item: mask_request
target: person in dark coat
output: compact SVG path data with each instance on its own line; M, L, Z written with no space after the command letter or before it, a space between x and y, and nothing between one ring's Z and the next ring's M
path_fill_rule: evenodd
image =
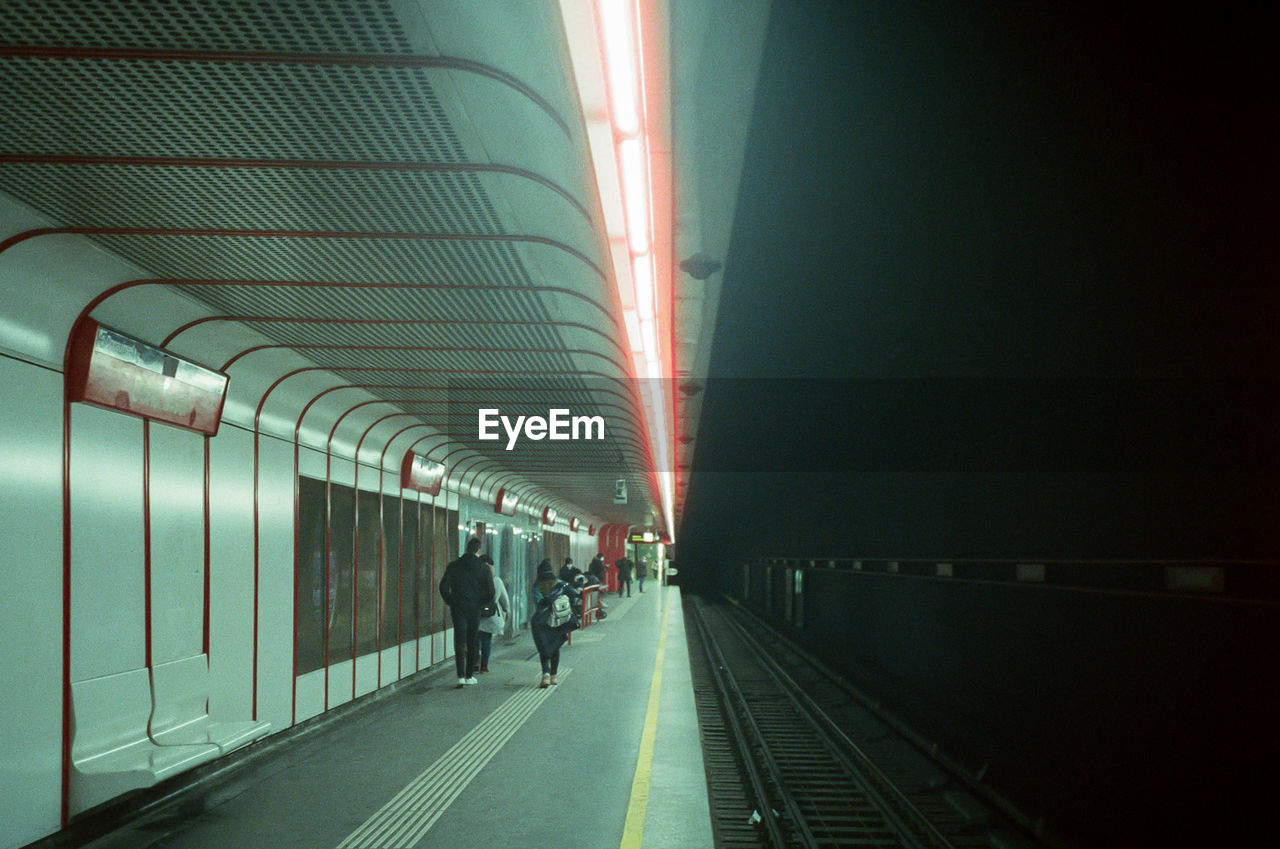
M479 658L479 624L481 607L494 600L494 585L489 567L480 558L481 540L473 538L468 541L465 554L447 565L439 586L441 596L450 609L453 618L455 658L458 681L457 687L478 683L475 674Z
M577 587L582 586L583 582L580 578L583 574L582 571L575 566L571 558L565 558L564 563L559 572L559 579L572 586Z
M542 673L540 687L544 688L558 683L557 676L560 650L567 638L569 628L564 625L553 628L548 624L553 601L559 594L567 594L576 607L580 602L580 594L571 584L558 579L550 560L544 559L539 565L536 579L531 589L535 610L530 622L530 629L540 658Z
M632 573L634 566L633 562L625 554L615 562L615 566L619 583L618 590L618 594L621 598L625 586L626 596L631 597L631 591Z
M595 576L596 580L595 582L602 585L605 583L605 575L606 567L603 554L598 553L592 560L588 567L588 574Z

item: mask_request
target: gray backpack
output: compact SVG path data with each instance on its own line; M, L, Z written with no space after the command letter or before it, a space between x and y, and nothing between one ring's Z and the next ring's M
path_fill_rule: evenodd
M567 593L561 591L552 598L548 618L548 626L552 628L558 628L571 621L573 617L572 603Z

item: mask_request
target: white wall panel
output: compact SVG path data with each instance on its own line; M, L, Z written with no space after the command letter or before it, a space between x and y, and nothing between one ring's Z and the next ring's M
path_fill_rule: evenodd
M152 593L152 660L156 664L203 653L204 577L204 525L203 516L204 436L195 432L153 423L150 432L151 585Z
M244 430L224 424L210 444L211 485L210 504L211 545L210 594L210 714L220 720L247 719L251 711L253 594L252 436Z
M357 698L378 688L378 656L376 652L358 657L356 668L356 684L355 691Z
M145 666L142 486L142 420L135 417L82 404L72 405L71 500L71 677L74 682Z
M0 598L0 643L8 648L0 656L0 807L0 848L22 846L56 830L60 825L62 656L61 417L62 375L0 356L0 537L6 546L0 565L4 591Z
M299 722L320 714L324 709L324 669L319 669L301 676L297 679L297 706L296 721Z
M272 438L262 438L259 443L259 570L258 719L269 721L278 729L290 726L292 711L294 591L294 481L292 444Z
M338 705L351 701L352 697L352 661L347 660L331 664L329 676L329 707L332 708Z

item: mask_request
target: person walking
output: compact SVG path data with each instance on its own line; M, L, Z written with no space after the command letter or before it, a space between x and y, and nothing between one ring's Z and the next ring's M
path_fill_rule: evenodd
M565 642L568 634L576 625L573 620L557 625L552 622L556 599L561 596L568 596L572 605L579 601L579 593L570 584L558 579L549 559L545 559L538 565L537 576L531 590L535 611L530 621L531 633L540 658L542 676L539 687L545 688L558 683L557 676L561 648Z
M479 673L489 673L489 661L491 654L493 635L505 633L506 618L510 615L511 608L510 600L504 583L497 574L494 562L487 553L479 558L489 567L493 582L494 600L481 610L482 615L479 621ZM484 616L491 608L493 612L489 616Z
M615 566L619 583L618 590L619 597L622 597L624 586L625 588L627 597L631 597L631 590L632 574L634 566L633 562L624 555L615 562Z
M636 577L640 594L644 592L644 584L649 568L647 558L642 557L636 568Z
M468 541L465 554L447 565L438 589L453 618L455 661L459 687L479 683L474 676L479 656L479 623L481 607L494 600L494 586L489 568L478 556L482 545L480 538L473 538Z

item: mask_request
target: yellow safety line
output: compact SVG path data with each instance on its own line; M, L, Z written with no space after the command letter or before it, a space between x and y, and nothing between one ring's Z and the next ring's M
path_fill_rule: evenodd
M641 849L645 816L650 793L650 779L658 716L659 699L668 623L671 605L667 604L665 609L640 745L637 764L621 842L620 849ZM666 602L666 592L662 599Z

